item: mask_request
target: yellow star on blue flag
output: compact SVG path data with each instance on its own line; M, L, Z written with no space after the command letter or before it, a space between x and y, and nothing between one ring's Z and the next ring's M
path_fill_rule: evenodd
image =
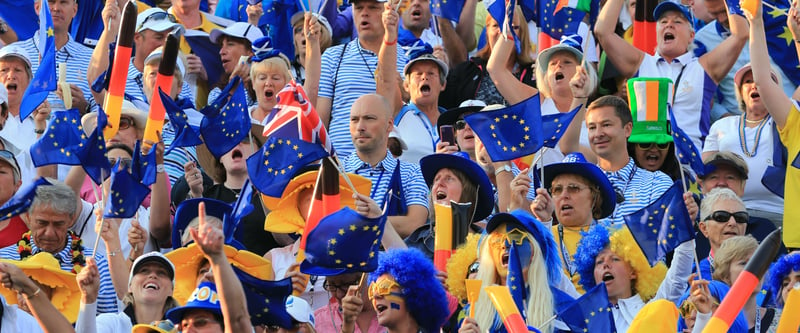
M31 204L36 194L36 190L38 186L49 185L53 185L48 182L46 178L41 177L30 184L24 185L4 204L0 208L0 221L2 221L21 214L27 211Z
M579 298L562 308L558 314L558 318L568 326L572 332L615 332L616 329L609 303L605 284L598 284Z
M265 325L270 326L292 327L292 317L286 310L286 305L287 299L292 293L291 277L276 281L262 280L257 278L233 266L235 274L239 279L245 292L247 307L250 317L251 323L255 326Z
M542 120L539 93L519 103L502 109L480 112L464 117L475 134L480 138L486 148L487 152L493 161L505 161L532 154L539 150L542 146L544 141L542 127Z
M80 114L75 108L70 110L54 111L44 133L30 148L31 159L36 167L55 164L74 165L81 165L77 152L76 151L80 150L85 136L80 125Z
M24 94L20 108L20 119L25 119L40 105L44 102L50 92L56 90L56 81L55 42L53 32L53 22L50 13L49 6L40 6L39 17L39 32L41 52L39 55L41 58L39 66Z
M200 127L200 132L209 151L218 159L236 146L249 135L251 124L246 104L247 104L244 89L240 79L237 75L222 91L217 99L206 107L201 110L204 115ZM233 94L229 93L234 89Z
M146 196L150 193L150 188L139 182L139 179L132 175L126 164L122 163L122 159L118 159L112 170L110 177L110 183L108 196L106 196L104 218L129 218L133 217Z
M328 156L324 148L318 143L311 143L298 139L279 138L274 136L269 138L261 149L247 159L247 167L251 182L260 192L268 196L280 198L286 186L296 173L300 171L303 166Z

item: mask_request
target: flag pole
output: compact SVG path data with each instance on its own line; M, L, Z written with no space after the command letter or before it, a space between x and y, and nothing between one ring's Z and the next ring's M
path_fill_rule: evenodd
M543 156L547 148L548 147L543 147L540 152L539 157L537 161L537 165L539 166L540 172L540 188L545 188L543 161Z
M343 166L342 166L338 156L334 155L334 157L328 156L328 159L337 167L337 171L342 175L346 182L353 192L354 193L358 193L358 192L355 187L348 175L345 171Z
M102 231L104 220L105 199L107 190L106 190L102 183L104 179L104 169L101 168L100 172L101 176L101 182L100 186L103 186L102 188L103 200L100 201L101 205L101 210L99 230L96 237L93 249L92 256L94 259L97 252L97 248L99 244L99 241L101 237L100 234Z

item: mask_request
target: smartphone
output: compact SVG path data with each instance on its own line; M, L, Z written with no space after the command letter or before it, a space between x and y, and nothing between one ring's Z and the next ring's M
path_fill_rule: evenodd
M446 142L450 145L455 145L455 142L454 129L452 125L442 125L440 128L440 138L442 142Z

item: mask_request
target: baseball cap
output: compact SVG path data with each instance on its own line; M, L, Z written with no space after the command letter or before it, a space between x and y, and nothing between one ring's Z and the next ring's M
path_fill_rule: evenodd
M431 54L423 54L411 60L405 65L404 70L404 75L408 75L410 69L414 63L421 61L431 61L435 62L438 66L444 77L447 77L449 70L448 66L441 60L437 58Z
M136 32L140 32L143 30L152 30L158 32L169 30L179 25L174 16L159 8L150 8L137 15L136 28L137 26Z
M146 58L144 64L149 64L155 61L160 61L163 53L163 46L161 46L152 51ZM178 51L178 57L176 60L176 67L182 75L186 75L186 68L183 60L184 58L182 51Z
M18 163L13 153L7 150L0 150L0 161L3 161L7 163L12 167L14 174L15 179L20 179L21 175L20 172L20 168Z
M166 268L174 286L175 282L175 268L171 261L159 252L154 251L152 252L146 253L140 256L134 261L129 277L129 285L131 282L133 277L139 270L142 266L148 263L156 263L161 265Z
M287 297L285 304L286 311L290 314L293 319L301 323L309 323L315 329L315 320L311 306L303 299L295 296L290 296Z
M728 151L717 151L712 153L709 157L704 159L703 161L706 166L706 172L705 176L699 178L704 178L712 173L721 165L729 166L738 172L742 179L748 179L749 170L746 161L738 154Z
M209 37L210 41L216 44L223 35L249 40L248 41L252 44L259 38L264 36L260 29L248 23L242 22L237 22L232 24L224 29L214 29L210 32Z
M573 54L579 63L581 63L583 59L583 53L582 48L583 38L575 33L571 35L563 35L560 40L560 43L541 51L538 56L537 62L538 66L537 70L542 71L542 73L546 73L549 62L552 55L558 52L565 51Z
M688 21L691 27L694 27L693 16L689 11L688 7L682 5L668 0L660 3L654 10L653 16L657 20L664 14L669 11L676 11L682 14Z
M32 67L30 59L29 59L26 51L19 45L12 44L4 47L0 50L0 60L9 57L16 57L23 60L27 65L29 69Z

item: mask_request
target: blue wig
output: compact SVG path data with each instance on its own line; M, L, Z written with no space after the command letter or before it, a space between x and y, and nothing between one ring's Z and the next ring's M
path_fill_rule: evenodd
M730 290L729 286L723 282L715 280L710 280L708 286L711 296L715 298L717 302L721 302ZM744 314L744 310L741 310L727 332L734 333L744 333L748 332L748 324ZM688 299L690 293L690 289L688 289L680 298L677 303L679 307ZM681 332L686 326L685 322L683 317L680 317L678 323L678 331Z
M787 277L792 271L800 271L800 254L788 254L783 256L770 267L767 277L767 285L769 290L775 299L779 307L782 308L784 301L778 302L780 298L783 279Z
M548 280L551 286L559 283L562 276L561 270L562 270L561 261L556 243L550 230L549 230L531 214L523 210L518 209L510 213L505 213L497 214L492 217L487 225L486 232L490 233L498 226L503 223L517 225L521 226L524 230L532 235L544 257L547 270Z
M424 332L438 332L449 316L448 299L442 284L436 279L436 271L432 263L423 253L415 248L391 250L379 254L379 261L378 268L369 275L370 284L383 274L390 274L401 287L404 300L410 313Z

